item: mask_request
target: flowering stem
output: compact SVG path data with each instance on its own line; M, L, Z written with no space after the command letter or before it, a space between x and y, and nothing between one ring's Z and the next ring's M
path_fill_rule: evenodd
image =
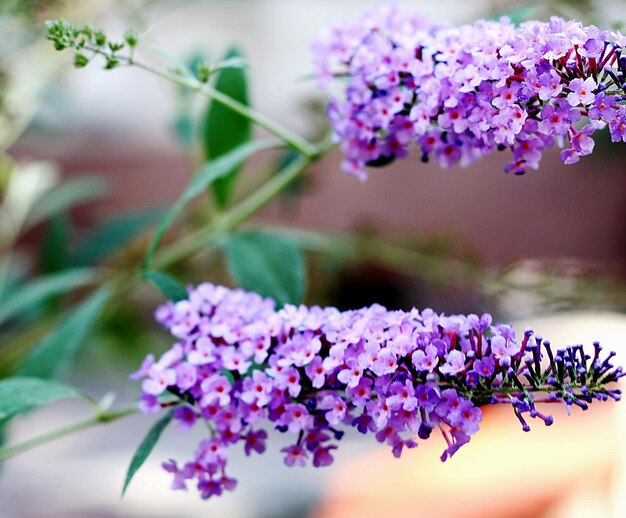
M109 412L99 412L83 420L52 431L15 445L4 447L0 449L0 462L36 447L95 425L109 423L138 412L138 406L131 406L129 407Z
M188 88L204 95L227 107L253 122L264 128L310 159L316 158L321 152L318 147L294 132L265 115L221 92L194 78L154 66L137 60L131 56L127 57L119 56L117 58L130 66L135 66L184 87ZM106 52L96 47L85 46L85 49L101 55L107 56Z

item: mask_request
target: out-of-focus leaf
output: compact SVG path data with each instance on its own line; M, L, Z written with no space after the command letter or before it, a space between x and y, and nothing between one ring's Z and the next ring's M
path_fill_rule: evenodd
M203 132L203 145L206 158L215 159L222 156L250 140L252 133L252 126L250 120L218 102L211 101L206 111ZM241 67L227 68L223 66L215 84L215 89L246 105L249 103L248 94L247 78L245 70ZM219 179L214 182L213 187L216 203L221 207L225 206L228 202L233 190L237 174L243 164L238 164ZM240 51L236 48L231 48L227 53L222 64L232 62L243 61Z
M125 479L122 491L122 495L123 497L132 479L136 473L143 464L154 448L164 430L171 421L172 417L172 413L171 411L154 424L137 449L130 463Z
M169 275L156 271L147 271L142 274L143 278L149 281L153 284L166 296L168 300L175 302L188 298L188 294L183 285Z
M51 218L66 211L73 206L103 197L107 192L107 183L102 177L94 176L89 177L80 177L69 180L61 184L46 194L33 208L28 217L27 226L31 226L45 219Z
M62 272L41 277L22 286L12 293L3 297L2 305L0 305L0 324L41 303L54 296L69 292L77 288L91 284L94 280L94 273L92 269L76 269L66 270Z
M76 265L89 265L94 264L116 253L121 247L146 228L156 223L164 214L164 210L159 208L152 208L139 212L128 214L112 219L90 233L89 237L79 245L71 255L71 264Z
M179 142L186 148L190 148L196 143L196 129L193 118L187 113L179 113L172 123L172 129Z
M249 68L250 64L247 60L239 55L235 55L234 57L227 58L222 61L211 67L211 73L222 70L229 69L238 69ZM237 49L232 49L231 52L237 52Z
M40 268L43 273L49 274L61 271L66 268L68 260L68 248L70 232L70 223L66 214L61 214L52 218L46 226L40 254Z
M171 124L173 132L183 147L191 153L195 151L195 147L198 143L198 129L199 123L194 100L193 92L188 88L181 86L176 91L177 95L176 102L177 106L176 115ZM196 77L198 68L207 62L208 58L204 52L195 52L189 56L182 65L187 75L191 77Z
M226 175L235 168L240 166L246 159L258 152L280 146L280 142L274 139L249 142L238 147L217 159L211 161L198 170L182 195L161 220L155 232L145 257L144 264L144 269L148 269L154 257L155 252L163 237L177 216L189 202L201 193L216 180Z
M71 362L76 353L91 331L101 311L110 295L109 291L103 288L90 296L61 321L58 326L37 345L26 358L20 370L21 375L48 379L58 376Z
M254 291L264 296L273 298L279 307L287 303L294 304L301 303L305 290L306 278L304 260L299 248L292 239L259 232L248 232L230 236L226 248L229 271L238 284L245 289Z
M11 158L7 155L0 153L0 192L3 192L9 182L14 168L14 164Z
M69 386L52 381L37 378L23 377L12 377L0 381L0 421L7 421L16 415L27 411L37 406L48 404L61 399L76 397L85 398L80 392Z

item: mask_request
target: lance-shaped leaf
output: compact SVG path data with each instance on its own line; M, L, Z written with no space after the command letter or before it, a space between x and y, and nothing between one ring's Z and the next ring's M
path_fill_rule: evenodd
M183 285L169 275L156 271L146 271L148 272L143 272L142 277L153 284L171 301L176 302L188 298L188 294Z
M18 288L12 293L5 295L4 300L0 308L0 325L8 320L54 296L69 292L77 288L85 286L94 282L94 274L93 270L81 268L77 268L41 277L28 283Z
M75 389L69 386L53 381L27 377L13 377L0 380L0 421L6 421L18 414L23 413L35 407L45 405L61 399L71 398L75 397L80 398L86 397Z
M205 115L203 133L203 146L207 159L215 159L229 152L250 140L252 132L252 125L249 119L218 102L211 100ZM230 63L242 63L243 59L240 52L237 48L231 48L226 54L220 71L215 84L215 89L244 104L249 104L248 94L247 77L245 69L239 66L233 67L223 65ZM237 174L243 164L239 164L226 173L223 177L214 182L213 187L216 203L222 207L228 203L233 191Z
M240 166L249 157L260 151L281 146L281 142L274 139L268 139L251 142L244 144L215 160L210 161L198 171L184 192L176 202L169 210L160 222L154 234L144 260L144 269L148 269L154 257L156 251L163 237L175 219L189 202L201 193L216 180L226 175L236 167Z
M58 326L37 345L26 358L20 370L20 375L50 379L56 377L70 364L79 348L87 338L101 311L109 297L111 293L106 289L102 288L90 296L61 321Z
M247 290L254 291L264 296L273 298L279 307L287 303L294 304L300 304L304 294L306 282L304 259L300 250L293 240L284 237L258 232L248 232L230 236L226 246L228 268L232 276L240 286Z
M71 222L65 213L54 217L48 221L45 230L41 245L40 254L40 268L43 273L52 273L59 272L67 268L69 238L71 234Z
M28 218L27 225L29 227L45 219L48 219L65 212L70 208L76 205L100 198L105 195L108 189L106 181L103 178L95 176L86 176L69 180L61 184L48 193L35 205Z
M136 473L143 464L155 446L164 430L170 422L172 418L172 413L171 411L155 423L143 440L136 451L132 459L126 475L122 491L122 495L123 497L132 479Z
M149 209L124 215L110 220L89 234L89 238L81 243L71 255L71 263L75 265L83 265L94 264L115 254L121 247L148 227L155 224L164 215L164 210L160 208L149 208Z

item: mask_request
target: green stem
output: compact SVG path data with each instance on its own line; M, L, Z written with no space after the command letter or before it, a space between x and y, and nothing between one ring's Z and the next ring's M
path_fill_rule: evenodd
M95 425L112 422L137 412L138 410L137 406L132 406L120 410L109 412L102 412L80 421L52 431L23 442L12 446L4 447L0 449L0 462L17 455L33 448L50 442L54 440L71 434Z
M184 87L191 89L208 97L238 113L264 128L307 157L313 159L320 155L320 149L316 146L296 133L261 113L202 82L192 77L186 76L142 62L130 57L117 56L117 58L131 66L135 66ZM101 55L108 56L106 52L99 48L86 46L85 49Z
M300 156L275 176L265 183L249 196L218 217L206 227L165 249L156 259L154 264L156 269L163 269L200 249L210 242L224 233L231 230L262 208L299 176L313 160L305 156Z
M314 157L300 156L294 160L277 174L261 185L252 193L231 208L214 219L205 227L167 248L154 260L154 269L163 269L197 251L226 232L231 230L261 209L277 195L292 183L307 167L333 149L335 145L329 137L317 146L317 152Z

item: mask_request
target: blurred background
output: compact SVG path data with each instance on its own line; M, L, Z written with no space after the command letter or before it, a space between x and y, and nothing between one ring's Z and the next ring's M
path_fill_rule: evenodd
M249 96L254 107L306 136L319 140L326 132L325 97L312 79L310 44L321 28L343 19L353 19L378 2L361 0L136 0L124 1L0 0L0 376L11 375L32 347L54 327L57 317L95 283L85 269L128 270L139 264L153 225L180 193L202 161L199 140L206 101L133 67L108 72L93 64L82 71L71 68L71 54L56 53L45 39L44 20L63 16L75 24L90 23L120 37L128 27L142 34L141 58L168 66L172 60L217 62L235 44L249 62ZM307 260L310 281L306 302L349 308L379 302L393 308L429 307L450 313L490 311L499 319L533 327L541 334L562 345L597 340L626 354L626 146L610 143L607 134L598 139L595 153L574 166L562 166L556 149L546 154L539 169L517 178L501 172L508 157L495 154L469 168L444 171L415 160L402 160L382 170L373 170L365 184L339 171L340 155L334 151L253 220L255 224L312 242ZM235 493L207 503L194 496L167 491L170 476L159 468L161 460L189 457L201 431L185 436L169 429L121 502L118 496L128 461L153 420L139 415L50 444L5 462L0 477L0 510L8 517L227 516L240 517L438 516L616 516L626 487L623 477L623 411L609 405L567 418L559 414L553 428L523 435L512 416L489 408L483 428L468 448L443 466L438 461L441 445L429 440L397 462L370 437L346 436L331 469L294 471L283 467L279 452L282 438L272 436L268 453L256 459L235 458L230 472L241 481ZM153 308L164 300L157 291L142 285L105 312L65 378L97 397L115 389L118 401L132 401L139 387L126 379L147 352L162 353L171 342L152 320ZM623 0L526 2L441 0L395 2L432 18L461 23L502 14L543 19L555 14L608 28L625 22L626 4ZM81 404L61 403L19 419L7 431L7 443L18 442L76 419L88 411ZM231 285L221 254L209 250L175 266L176 277L191 284L205 280ZM19 311L5 309L21 290L50 275L67 280L63 288ZM267 154L247 166L236 194L246 194L285 157ZM200 202L180 225L179 232L195 228L208 207ZM337 243L350 243L349 253L337 253Z

